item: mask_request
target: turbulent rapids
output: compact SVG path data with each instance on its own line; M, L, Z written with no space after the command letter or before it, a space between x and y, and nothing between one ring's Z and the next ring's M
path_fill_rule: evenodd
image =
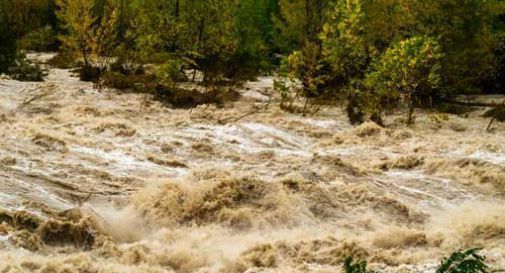
M279 109L272 89L273 79L266 77L237 89L241 98L220 108L204 104L191 110L168 108L144 95L94 89L92 84L79 81L68 70L51 69L44 83L24 83L8 79L0 81L0 272L80 273L117 272L340 272L342 260L351 255L369 260L373 267L388 272L434 272L440 258L462 248L481 247L493 269L505 269L505 127L504 123L495 123L491 132L485 131L488 121L479 109L463 117L426 111L417 114L417 123L410 129L398 124L403 115L391 116L387 130L370 122L353 128L340 107L326 107L311 117L289 114ZM35 56L40 62L47 56Z

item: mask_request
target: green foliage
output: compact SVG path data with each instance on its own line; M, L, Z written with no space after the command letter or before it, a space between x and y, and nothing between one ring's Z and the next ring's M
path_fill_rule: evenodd
M274 17L274 22L278 32L275 42L281 50L283 52L287 52L300 49L308 42L317 42L319 34L325 22L328 9L333 1L327 0L278 0L278 6L279 10L277 16Z
M47 26L40 28L30 32L21 38L18 42L18 48L22 49L40 52L49 51L54 49L56 41L56 36L51 26L47 25Z
M484 117L490 117L495 119L501 122L505 122L505 104L504 106L498 107L492 108L494 109L489 110L484 113Z
M351 0L349 1L338 1L333 8L327 22L324 26L320 36L322 43L322 48L325 61L330 65L332 80L337 87L344 87L354 80L362 78L371 60L375 58L378 53L373 40L369 35L365 33L368 28L375 23L372 17L366 17L363 5L362 0Z
M440 265L436 272L439 273L484 273L488 272L488 267L485 263L485 258L477 253L481 250L479 249L469 249L465 251L460 251L453 253L450 257L443 260Z
M504 11L504 4L498 0L485 1L475 0L422 0L405 1L397 0L338 0L331 12L321 34L321 39L323 43L323 50L327 60L333 68L332 75L338 85L344 87L351 81L364 75L374 60L394 44L402 40L421 35L437 38L443 55L441 76L444 80L445 85L461 92L481 85L496 68L494 53L500 45L497 33L502 30L493 28L493 22L497 22Z
M233 76L241 76L241 74L250 75L254 75L261 71L267 70L271 68L272 56L276 46L274 43L275 29L272 19L272 15L275 14L276 6L276 1L270 0L241 0L237 8L236 15L235 30L238 41L237 49L233 57L231 64L235 72Z
M235 32L237 1L199 0L149 0L145 1L135 1L132 5L138 13L135 19L139 35L136 42L143 58L152 62L173 64L174 59L180 59L181 69L196 68L204 72L205 80L212 81L230 72L228 63L237 51L238 38Z
M320 47L316 44L308 42L306 46L299 51L295 51L283 60L281 64L280 78L274 81L274 90L280 94L282 99L281 104L281 108L285 109L292 112L297 112L293 106L294 102L304 96L307 105L308 98L321 96L325 90L324 86L326 82L327 76L323 71L326 67L324 62L320 59ZM305 113L306 106L301 112Z
M78 1L70 0L57 0L56 2L59 8L57 14L58 18L62 24L62 26L66 33L60 37L63 44L70 52L74 52L84 59L85 66L92 66L91 57L98 57L99 66L105 67L109 59L106 57L111 57L115 45L117 34L117 23L119 19L118 8L113 0L82 0Z
M16 58L16 41L14 36L12 32L8 27L6 21L4 9L4 5L0 2L0 41L1 39L0 48L0 73L6 72L9 66L13 64Z
M8 68L15 64L19 49L41 51L59 48L66 53L63 58L53 60L61 67L69 67L82 60L81 76L96 82L129 89L143 81L137 77L148 63L155 83L169 89L179 82L194 80L189 70L202 77L204 85L214 85L252 78L271 69L279 69L279 78L275 83L275 88L283 99L283 106L296 100L325 96L346 97L350 100L347 110L354 122L362 122L366 112L380 123L385 109L400 106L401 101L409 105L409 118L415 105L427 105L448 90L455 94L495 87L505 86L505 15L505 1L499 0L219 0L1 0L0 8L0 72L15 71Z
M44 26L51 26L55 23L54 18L54 8L52 0L1 0L0 5L0 73L15 71L17 73L21 70L27 71L30 70L25 64L22 58L22 54L18 54L17 48L33 49L30 47L23 47L28 44L39 46L47 42L52 40L52 33L48 33L47 29L41 27ZM26 37L26 39L19 41L22 37ZM19 57L18 63L15 62ZM20 46L18 48L18 41ZM11 66L18 66L13 68Z
M59 52L59 53L49 60L48 60L47 64L54 67L62 69L70 69L75 67L76 66L76 62L74 56L65 52Z
M382 57L372 67L373 71L365 76L365 85L368 89L373 90L373 95L378 97L382 101L394 101L399 98L409 104L409 109L413 109L415 102L430 101L436 94L435 92L440 85L441 81L441 64L442 54L438 43L435 39L424 36L417 36L412 38L401 41L386 51ZM383 105L375 105L375 109ZM411 116L409 112L409 125Z
M367 266L367 262L365 261L361 261L354 263L353 258L349 257L344 260L343 269L344 273L375 273L377 272L368 269Z
M15 63L8 68L7 73L14 79L19 81L34 82L41 82L47 73L40 66L36 64L31 64L26 61L23 56L18 58Z

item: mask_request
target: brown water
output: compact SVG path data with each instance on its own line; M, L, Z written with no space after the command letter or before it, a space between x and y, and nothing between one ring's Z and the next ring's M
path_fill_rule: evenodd
M67 70L51 69L46 83L23 83L6 79L0 80L0 202L0 227L0 272L337 272L343 259L350 255L370 260L374 268L387 272L433 272L440 258L460 248L482 247L494 269L505 268L505 201L505 125L496 123L492 132L485 132L488 120L481 117L482 111L472 112L467 118L430 112L418 112L415 127L392 126L385 130L369 123L353 128L339 107L326 107L313 116L304 117L283 112L267 96L273 95L271 78L262 78L239 89L242 98L221 108L202 106L192 110L170 109L150 100L146 95L119 93L113 90L95 90L92 85L74 79ZM387 119L390 125L403 118L399 113Z

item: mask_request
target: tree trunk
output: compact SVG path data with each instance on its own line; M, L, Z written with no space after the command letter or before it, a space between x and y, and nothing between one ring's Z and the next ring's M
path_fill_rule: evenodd
M311 41L310 28L310 0L306 0L306 19L306 30L307 40Z
M491 129L491 127L495 119L496 118L492 117L486 129L487 132L488 130L488 133Z
M408 112L408 116L407 125L410 126L412 125L413 121L414 105L414 103L413 98L410 98L410 100Z
M177 21L179 19L180 7L180 1L178 0L176 1L175 10L175 17Z

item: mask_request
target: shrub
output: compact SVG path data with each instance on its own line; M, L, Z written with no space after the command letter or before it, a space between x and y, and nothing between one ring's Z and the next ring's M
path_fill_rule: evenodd
M149 93L153 92L157 84L157 80L155 75L139 73L137 74L130 73L126 74L115 71L106 71L102 76L100 81L101 85L122 90L129 90L137 92L145 93Z
M349 257L345 259L343 266L343 271L346 273L375 273L377 272L368 269L367 266L367 262L365 261L361 261L354 263L353 258Z
M274 82L274 89L282 96L281 108L289 110L293 110L293 102L302 97L306 99L304 108L301 112L305 113L307 104L309 98L318 97L324 94L327 89L326 83L328 78L327 65L322 59L320 46L315 43L307 42L305 46L300 50L294 52L282 61L281 68L280 78Z
M70 55L72 54L60 52L48 61L47 64L54 67L61 69L68 69L72 68L76 66L76 62L74 56Z
M505 122L505 106L501 107L496 107L492 109L487 111L484 115L484 117L490 117L495 119L501 122Z
M19 81L34 82L41 82L47 73L40 66L36 64L31 64L27 62L24 58L21 58L16 61L14 65L9 68L7 72L12 78Z
M78 71L80 80L85 81L96 83L99 81L102 73L102 69L89 65L85 65L83 66L76 71Z
M485 258L477 253L481 249L469 249L465 251L460 251L453 253L450 257L443 260L435 273L485 273L488 271L488 267L485 263Z
M53 30L50 26L46 26L33 31L28 33L23 38L18 41L19 48L29 50L40 52L49 51L55 48L56 39Z

